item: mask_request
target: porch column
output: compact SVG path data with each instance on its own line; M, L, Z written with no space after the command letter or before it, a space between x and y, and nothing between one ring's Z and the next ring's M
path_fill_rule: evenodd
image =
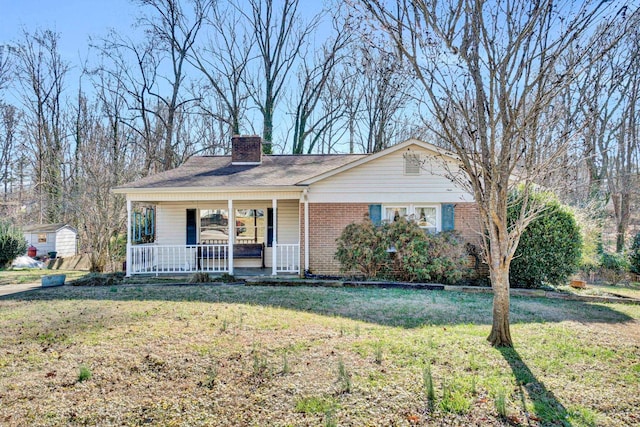
M131 227L132 223L131 219L132 209L132 200L127 199L126 203L127 209L127 233L126 256L126 277L131 277L131 271L132 267L131 263L132 261L131 254Z
M273 226L272 233L273 231L272 246L272 275L277 275L277 252L278 254L277 247L277 199L272 199L273 219Z
M236 233L235 224L235 217L233 207L233 200L229 198L228 203L228 258L229 274L233 276L234 268L233 251L233 247L235 239L235 231Z
M309 233L309 210L308 195L305 189L304 200L304 254L305 252L304 261L304 267L303 276L309 269L309 242L310 238Z

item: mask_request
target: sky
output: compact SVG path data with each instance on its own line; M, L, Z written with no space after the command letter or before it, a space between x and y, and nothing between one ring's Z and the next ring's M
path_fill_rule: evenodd
M132 4L130 0L0 0L0 45L11 43L17 40L22 36L23 29L32 32L38 29L50 29L60 34L60 52L64 59L73 64L78 64L87 56L88 42L89 36L103 37L111 27L121 31L129 31L134 21L136 6Z

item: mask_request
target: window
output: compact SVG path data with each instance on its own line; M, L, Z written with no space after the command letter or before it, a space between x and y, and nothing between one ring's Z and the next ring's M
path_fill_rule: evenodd
M415 220L420 227L427 231L434 234L437 230L437 211L436 207L432 206L419 206L415 208Z
M228 211L224 209L215 209L211 210L200 210L200 242L204 244L226 244L228 241Z
M440 211L439 206L433 205L415 205L411 204L407 206L384 206L382 210L383 214L383 220L389 223L403 217L416 222L418 226L426 232L435 233L441 229L440 222Z
M384 207L384 220L388 222L392 222L396 220L407 216L407 207Z
M265 240L266 220L265 211L262 209L236 209L236 243L263 243Z
M419 154L410 151L404 152L404 175L420 175L421 168L422 164Z
M46 233L41 233L39 234L38 235L38 243L46 243L47 241L47 237Z

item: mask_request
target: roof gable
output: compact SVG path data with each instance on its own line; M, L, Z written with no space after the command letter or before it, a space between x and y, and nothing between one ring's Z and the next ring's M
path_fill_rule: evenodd
M446 151L441 148L429 143L415 139L410 139L403 142L362 158L355 161L317 175L308 179L299 182L300 185L309 185L352 169L373 161L401 150L407 149L413 145L418 146L426 150L453 161L457 161L456 157L453 154Z

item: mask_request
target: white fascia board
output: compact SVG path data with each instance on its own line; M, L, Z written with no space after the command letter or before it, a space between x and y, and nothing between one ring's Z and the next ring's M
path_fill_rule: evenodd
M227 187L223 186L209 187L145 187L123 188L115 188L111 190L112 193L119 194L154 193L184 193L188 192L197 193L217 193L240 192L271 192L275 191L296 192L302 192L307 186L295 185L293 186L272 186L250 187Z

